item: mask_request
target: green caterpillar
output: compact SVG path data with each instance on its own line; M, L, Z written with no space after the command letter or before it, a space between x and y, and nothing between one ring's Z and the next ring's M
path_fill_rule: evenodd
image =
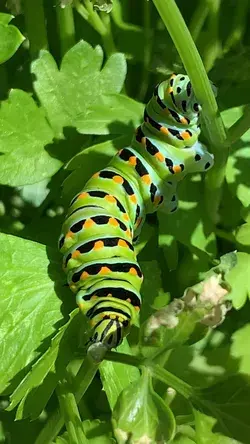
M200 133L198 118L201 107L197 102L189 78L184 75L173 74L170 78L156 86L153 96L145 108L143 124L137 129L130 147L123 148L111 161L108 166L96 174L88 181L83 190L72 200L59 241L60 251L64 254L63 267L68 277L68 283L71 289L76 295L76 301L80 309L89 318L92 333L89 343L100 343L108 349L118 346L129 331L131 325L138 324L141 301L140 290L143 277L137 261L133 245L139 234L147 213L152 213L160 209L168 213L174 212L177 208L176 186L188 173L201 172L209 169L213 164L213 155L197 140Z

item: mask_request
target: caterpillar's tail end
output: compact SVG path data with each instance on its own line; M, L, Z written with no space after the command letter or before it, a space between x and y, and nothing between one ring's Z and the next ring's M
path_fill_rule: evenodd
M120 345L123 339L128 333L130 329L130 322L126 319L120 319L122 318L114 315L112 317L106 316L93 327L93 331L91 336L88 342L89 345L88 350L88 354L90 354L94 360L101 360L107 351Z

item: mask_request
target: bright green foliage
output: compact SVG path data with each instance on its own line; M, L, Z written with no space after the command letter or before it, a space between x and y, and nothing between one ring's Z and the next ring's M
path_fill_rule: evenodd
M26 240L12 236L1 234L0 240L1 246L1 253L4 260L1 265L1 298L0 302L1 322L0 340L1 354L6 358L1 360L0 369L1 391L7 389L9 394L24 375L23 371L24 367L30 368L32 361L40 356L47 348L43 341L56 333L56 323L64 321L60 310L61 301L58 297L54 287L56 281L56 288L62 290L63 283L60 278L58 257L53 251L47 250L45 246ZM48 275L48 267L51 261L55 265Z
M250 266L250 255L246 253L238 252L237 255L237 265L227 274L227 279L232 288L230 295L230 298L235 308L240 309L245 303L247 299L250 295L250 284L249 280Z
M232 439L213 432L213 427L217 424L215 419L204 414L194 409L195 424L196 428L196 436L195 436L197 444L206 444L210 443L219 444L240 444L239 441L233 440Z
M21 44L25 39L24 37L16 27L8 24L14 17L14 16L8 14L0 13L0 64L5 62L13 56Z
M175 430L175 422L173 414L170 409L158 395L153 390L149 374L145 371L142 375L139 381L135 382L127 387L123 392L118 400L113 413L113 421L114 431L118 444L125 444L129 438L132 444L147 442L167 441L173 438Z
M2 103L0 111L0 151L5 154L0 165L0 183L14 186L18 186L37 182L51 176L56 173L61 166L61 162L57 158L52 158L45 149L45 146L51 144L53 139L53 133L45 117L43 110L39 109L33 99L26 92L19 90L12 90L7 101Z
M41 52L40 58L33 62L32 71L36 77L34 87L41 103L45 109L50 123L55 133L56 137L63 137L63 127L78 126L80 121L85 119L90 114L90 119L94 120L95 111L93 109L94 104L104 105L102 95L107 94L116 94L120 92L126 75L126 64L123 54L113 54L106 63L103 69L101 69L103 62L103 50L98 46L94 49L86 42L81 41L65 54L59 71L55 61L49 52L45 51ZM98 133L102 134L107 132L107 122L102 122ZM97 119L101 119L97 107ZM90 129L91 134L96 132Z

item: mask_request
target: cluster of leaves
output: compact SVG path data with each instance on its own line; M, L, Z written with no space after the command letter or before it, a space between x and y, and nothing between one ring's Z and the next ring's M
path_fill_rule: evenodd
M246 27L248 0L243 0L234 15L235 2L222 1L217 10L212 1L194 1L193 10L182 0L178 4L197 44L210 77L218 87L218 102L232 143L227 163L216 227L209 216L209 210L204 203L204 179L199 174L188 178L179 187L179 211L170 217L160 213L147 219L137 250L145 279L142 290L143 301L140 339L136 328L119 348L120 354L113 352L98 366L85 357L81 345L85 342L86 323L75 308L74 297L65 285L65 277L61 270L61 258L57 252L57 240L68 203L94 172L105 166L117 150L129 144L135 128L142 120L143 104L151 95L152 86L173 70L183 72L181 61L152 2L89 1L63 0L54 6L38 1L37 8L42 8L38 20L31 2L26 1L24 6L16 0L8 2L0 17L0 93L2 100L0 110L0 181L1 321L0 328L1 442L20 443L20 434L25 443L81 443L170 442L174 444L205 444L209 440L216 444L247 444L249 439L249 360L248 341L250 326L248 318L250 288L248 272L250 261L250 186L248 168L250 153L250 133L247 122L250 98L249 77L249 33ZM194 284L217 276L233 307L223 324L212 330L201 322L205 315L203 306L187 305L176 313L165 307L171 300L182 297L187 287L200 296L204 290ZM157 335L151 334L152 320L157 323ZM46 15L47 30L42 21ZM213 295L218 293L212 285Z

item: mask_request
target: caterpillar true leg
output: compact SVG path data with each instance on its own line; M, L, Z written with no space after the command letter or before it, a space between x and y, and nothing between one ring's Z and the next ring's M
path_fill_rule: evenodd
M184 178L187 173L206 171L213 165L213 157L198 140L199 132L198 118L201 107L194 95L191 83L187 76L173 74L170 79L161 83L155 88L153 96L145 108L143 123L137 130L130 147L123 148L112 160L106 168L95 174L87 183L82 191L72 200L59 242L59 248L64 255L63 266L68 276L68 283L72 291L76 293L76 300L81 310L89 318L92 328L90 342L103 344L108 348L116 347L127 334L132 324L137 324L141 302L140 290L143 277L134 252L133 241L140 233L146 214L155 212L159 207L170 214L177 209L177 198L176 189L178 182Z

